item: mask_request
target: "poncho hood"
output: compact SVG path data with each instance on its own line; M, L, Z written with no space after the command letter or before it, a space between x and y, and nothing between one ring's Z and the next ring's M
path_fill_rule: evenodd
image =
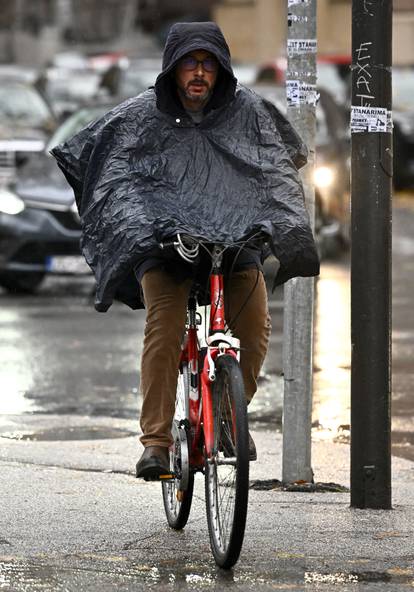
M172 28L165 47L163 66L155 87L119 105L64 143L53 149L52 153L74 191L82 226L81 249L88 263L94 272L97 284L95 306L98 311L107 311L116 295L125 294L120 298L133 308L142 307L139 288L132 270L159 247L159 242L181 231L209 242L235 243L260 231L268 237L270 248L281 264L275 282L279 285L294 276L311 276L319 273L319 263L297 168L306 162L307 150L288 121L274 106L252 91L237 84L231 68L228 47L218 27L212 23L180 23ZM183 109L176 94L171 74L178 59L193 49L204 49L214 53L220 64L220 76L201 122L197 125Z
M219 27L212 22L178 23L172 26L167 38L163 54L162 71L157 78L155 85L155 90L157 97L157 106L160 110L171 113L183 109L177 94L173 78L175 66L181 58L192 51L201 50L210 51L217 59L220 66L217 79L212 96L205 110L206 112L231 101L234 97L237 81L233 73L229 48Z

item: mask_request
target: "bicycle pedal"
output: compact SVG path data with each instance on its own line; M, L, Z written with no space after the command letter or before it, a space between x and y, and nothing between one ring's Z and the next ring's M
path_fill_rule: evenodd
M172 474L165 474L161 475L150 475L144 476L144 481L149 482L170 481L174 479L174 475Z

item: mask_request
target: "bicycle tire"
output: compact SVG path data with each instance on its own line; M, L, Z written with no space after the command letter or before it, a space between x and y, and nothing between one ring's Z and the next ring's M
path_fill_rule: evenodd
M194 475L190 470L186 480L187 481L185 490L180 490L180 479L175 479L170 481L162 482L162 491L164 507L165 512L169 526L176 530L181 530L187 523L191 508L193 493L194 479ZM188 419L188 405L186 405L186 396L188 401L189 378L188 373L188 366L184 364L177 381L176 409L174 417L173 433L176 437L173 445L169 452L170 456L170 467L172 472L176 472L180 467L181 454L185 453L189 462L189 444L187 440L176 441L179 436L179 430L183 431L179 426L181 421ZM180 450L186 445L186 450Z
M216 379L213 384L214 444L212 459L206 459L205 470L206 509L211 549L217 565L228 570L237 562L242 547L247 515L249 483L249 455L247 409L242 375L239 364L235 358L229 355L218 356L216 363Z

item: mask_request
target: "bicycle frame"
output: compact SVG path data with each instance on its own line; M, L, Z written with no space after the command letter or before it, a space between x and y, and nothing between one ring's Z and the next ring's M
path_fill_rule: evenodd
M210 311L206 344L200 347L196 329L201 323L194 292L190 293L185 336L180 361L180 375L177 385L177 405L172 426L173 443L170 449L170 464L171 474L161 475L164 506L169 526L179 531L187 524L192 502L194 486L194 473L200 471L204 473L207 518L211 550L218 566L225 568L231 568L238 559L243 541L247 513L249 480L249 449L247 407L242 373L239 362L240 341L231 335L225 320L225 301L222 259L227 247L223 245L213 245L211 256L213 265L210 277ZM177 240L172 243L180 255L188 262L195 261L199 250L188 244L177 235Z
M204 457L211 458L214 453L213 446L214 433L213 428L214 424L212 386L215 379L215 361L219 355L228 354L239 360L239 340L226 333L224 290L224 280L221 267L222 259L222 252L218 246L213 247L213 271L210 277L210 307L209 328L206 348L199 349L197 334L196 300L194 296L189 298L187 337L181 355L181 362L187 362L190 375L189 394L189 417L191 433L190 465L193 470L202 470L204 463ZM201 448L203 435L204 437L204 456Z

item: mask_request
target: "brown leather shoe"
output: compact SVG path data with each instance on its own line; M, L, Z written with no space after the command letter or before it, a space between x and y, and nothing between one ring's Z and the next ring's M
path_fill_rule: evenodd
M147 481L152 480L156 480L160 478L160 475L170 474L171 473L168 448L159 446L149 446L144 449L144 451L136 466L136 478L142 478Z
M228 436L228 430L232 428L227 428L227 430L223 430L221 434L221 450L223 450L225 457L231 457L235 455L235 452L233 444ZM248 432L248 443L249 461L257 461L257 453L255 443L249 431Z
M249 461L256 461L257 459L257 453L255 443L249 431L248 434L249 454Z

